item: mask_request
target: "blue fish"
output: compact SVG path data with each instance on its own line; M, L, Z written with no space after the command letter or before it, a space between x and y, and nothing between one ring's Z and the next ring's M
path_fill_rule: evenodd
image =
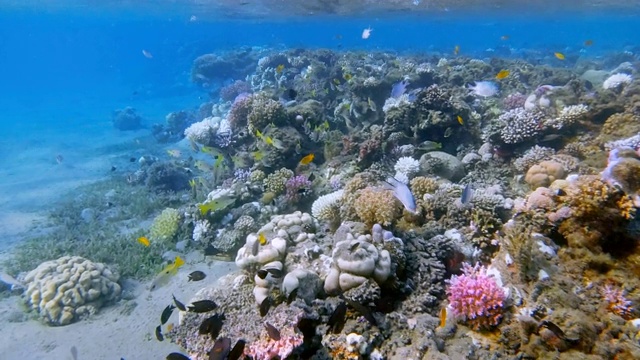
M470 203L473 197L473 191L470 184L467 184L464 189L461 196L460 201L461 204L466 205Z
M403 183L392 177L389 177L386 182L386 188L393 191L394 196L403 204L406 210L412 213L417 213L416 205L414 197L411 191L407 185Z
M408 80L404 80L393 84L391 92L391 98L396 98L396 99L403 95L406 91L406 89L409 84Z

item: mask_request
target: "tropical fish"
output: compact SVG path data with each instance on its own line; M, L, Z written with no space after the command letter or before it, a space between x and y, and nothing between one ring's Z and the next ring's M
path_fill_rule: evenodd
M273 303L273 301L270 296L267 296L262 302L259 307L260 315L262 317L266 316L270 308Z
M327 335L330 332L334 334L337 334L341 332L343 328L345 323L346 317L347 306L345 302L341 302L334 310L330 316L327 324L328 326Z
M403 183L392 177L387 179L386 185L388 189L393 191L394 196L403 204L406 210L412 213L417 213L417 211L414 197L407 185Z
M202 280L206 278L206 274L204 272L200 271L194 271L188 275L188 281L198 281Z
M261 269L257 271L257 275L262 279L265 279L268 274L271 274L273 278L281 278L283 274L281 269L273 268L269 268L267 269Z
M558 60L565 60L565 56L564 54L559 52L555 52L554 55Z
M205 256L213 256L217 255L221 253L221 251L213 246L210 243L204 251Z
M223 324L225 318L223 314L215 314L212 316L207 318L203 321L199 327L198 332L200 335L210 334L214 340L217 337L219 333L222 328Z
M315 156L313 153L312 153L305 156L301 159L299 163L302 165L307 165L313 161Z
M162 332L162 330L161 325L158 325L155 330L155 335L158 341L163 341L164 339Z
M261 150L257 150L259 151L252 152L252 155L255 161L261 161L265 156L265 152Z
M228 360L237 360L241 357L244 352L244 348L246 343L245 340L239 339L229 353L227 359Z
M347 304L353 308L368 321L371 325L376 326L377 326L377 321L373 315L373 314L370 308L357 302L351 300L342 296L341 295L342 300L344 300Z
M179 310L182 311L186 311L186 308L184 304L176 299L175 295L172 294L173 299L174 303Z
M472 199L473 195L473 189L472 189L470 184L468 183L465 187L462 193L460 200L461 204L466 205L470 203Z
M169 332L172 330L173 330L174 326L174 323L169 323L166 328L166 331Z
M226 208L230 205L234 203L236 199L232 197L223 197L216 200L199 204L198 203L198 207L202 216L207 215L210 211L213 212L221 210Z
M191 149L195 152L199 152L200 151L200 147L199 146L193 139L189 138L190 145Z
M150 246L150 242L148 238L146 236L142 236L137 239L137 240L139 243L146 247L148 247Z
M167 150L167 154L172 157L177 158L181 157L182 155L181 151L176 149L169 149L171 150Z
M161 315L161 323L162 325L166 324L172 313L175 308L176 307L172 305L168 305L163 311Z
M503 69L496 74L495 78L498 80L504 79L505 78L509 76L510 72L509 70Z
M230 353L231 341L228 337L222 337L224 338L217 339L214 344L213 348L209 352L208 360L221 360L228 359L229 353Z
M195 189L197 185L197 183L195 179L191 179L189 180L189 184L191 188L191 189Z
M419 150L426 151L430 151L437 150L442 148L442 144L441 143L427 140L423 142L416 147Z
M460 50L460 46L459 45L455 45L454 49L453 51L454 55L458 55Z
M63 156L59 154L57 155L56 155L55 159L57 163L57 164L61 164L64 160Z
M153 55L147 50L143 49L142 52L143 56L149 59L153 58Z
M258 235L259 244L262 245L266 245L267 241L267 239L263 232Z
M594 40L588 39L584 41L584 46L585 46L589 47L593 45L594 42L592 41Z
M212 300L201 300L191 303L188 307L188 308L190 312L201 313L209 312L214 310L219 306Z
M464 120L459 114L457 117L457 120L460 125L464 125Z
M176 256L174 262L163 269L156 277L153 281L151 285L151 291L152 291L164 285L169 281L172 276L176 275L179 268L185 264L184 260L178 256Z
M510 38L510 36L508 35L503 35L499 38L504 41L511 39Z
M287 297L286 301L288 305L292 303L297 297L298 292L298 288L295 288Z
M343 75L343 79L347 81L351 80L352 79L352 75L348 73L346 73Z
M281 339L281 335L279 330L274 327L274 326L267 322L265 322L264 325L268 335L269 335L270 338L276 341L278 341Z
M166 360L190 360L190 358L185 355L175 352L171 352L166 358Z
M281 64L277 66L276 69L275 68L277 74L281 74L285 67L285 65L283 64Z
M24 285L19 281L10 275L5 272L1 271L0 272L0 282L5 283L5 284L10 286L11 290L24 288Z
M439 319L440 319L439 327L442 328L446 326L447 314L446 307L442 307L444 308L441 308Z
M198 161L195 161L194 166L199 170L204 172L207 171L212 171L213 169L213 167L209 164L204 161L200 160L196 160Z
M362 36L361 34L362 39L368 39L370 37L373 30L370 26L362 31Z

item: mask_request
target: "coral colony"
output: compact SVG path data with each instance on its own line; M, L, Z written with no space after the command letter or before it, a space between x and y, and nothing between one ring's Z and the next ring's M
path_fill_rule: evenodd
M169 330L163 323L154 331L157 339L177 343L191 359L209 359L212 350L260 359L358 359L433 358L471 354L476 358L640 358L638 343L640 284L640 226L636 210L640 203L640 88L631 65L585 59L575 69L561 53L530 64L525 60L486 61L459 55L404 55L373 51L366 56L322 50L270 50L255 48L204 55L194 61L191 80L214 96L197 110L176 111L152 130L163 150L133 157L125 176L111 180L110 208L105 208L103 191L94 203L77 196L73 213L60 212L60 229L71 223L87 233L106 226L123 229L133 223L151 224L125 236L126 244L101 240L99 247L120 255L108 265L75 256L50 259L60 248L80 254L86 248L66 240L79 237L65 232L18 250L15 256L29 261L15 265L13 273L32 270L24 279L26 305L48 325L64 325L77 321L120 299L119 275L109 268L140 269L155 287L178 285L185 266L222 259L235 260L236 271L219 279L200 276L200 291L162 300L179 308L181 321ZM113 126L124 131L139 125L135 110L128 108L115 114ZM133 211L133 205L155 200L151 209ZM372 42L373 29L365 28L361 37ZM82 212L84 221L73 220Z

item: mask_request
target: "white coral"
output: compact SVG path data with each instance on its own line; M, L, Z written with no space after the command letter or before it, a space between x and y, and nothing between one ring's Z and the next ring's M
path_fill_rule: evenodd
M571 125L580 119L587 115L589 108L583 104L578 105L572 105L563 107L558 117L554 119L547 121L545 124L555 129L560 129L566 126Z
M205 219L206 220L196 221L195 224L192 237L194 241L199 242L203 240L211 229L209 222Z
M383 106L383 112L386 113L392 109L393 109L397 108L401 106L411 104L410 99L408 94L403 94L397 98L391 97L387 99L386 99L385 103Z
M411 157L400 157L397 161L394 167L396 174L403 174L409 179L414 175L420 170L420 165L419 161Z
M216 134L220 125L221 118L217 117L208 117L201 121L195 123L191 125L184 131L184 135L189 139L198 143L204 144L208 144L213 138Z
M313 216L317 219L322 220L331 220L335 210L339 204L343 196L344 192L343 190L339 190L334 192L321 196L313 202L311 211Z
M616 73L607 78L603 83L603 88L606 89L615 89L623 85L626 85L632 82L632 76L627 74L621 73Z

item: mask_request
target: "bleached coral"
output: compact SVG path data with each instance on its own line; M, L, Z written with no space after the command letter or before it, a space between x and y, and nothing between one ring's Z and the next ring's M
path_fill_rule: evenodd
M191 125L186 129L185 128L184 134L188 139L201 144L208 144L212 143L216 135L220 125L221 118L217 117L208 117L201 121L195 123Z
M200 220L195 222L192 239L197 242L199 242L206 238L207 235L211 229L209 222L205 219L206 220Z
M579 120L587 115L589 110L587 106L583 104L573 105L563 107L560 113L556 118L546 121L545 125L549 126L555 129L561 129L566 126L570 126Z
M121 293L121 288L118 283L119 275L111 271L105 264L92 262L79 256L66 256L56 260L44 262L26 275L24 282L27 289L25 293L27 306L38 313L43 321L50 325L67 325L81 317L93 314L106 303L117 300Z
M620 87L631 83L632 79L632 76L627 74L621 73L617 73L610 76L604 81L602 85L604 89L616 89Z
M490 81L478 81L473 85L469 85L469 89L471 90L474 95L481 97L490 97L495 96L498 92L498 86L494 82Z
M407 183L409 179L414 175L420 170L420 165L419 161L411 157L402 157L397 160L394 166L396 173L396 179L401 181L403 180L398 178L399 173L402 178L407 177L407 182L402 182Z
M390 110L396 108L400 107L404 105L408 105L412 103L411 102L408 94L403 94L397 97L391 97L387 99L386 100L384 105L383 106L383 112L386 113Z
M339 218L339 204L344 194L344 190L340 190L321 196L313 202L311 211L313 216L317 219L322 220L331 221L335 219L336 213Z

